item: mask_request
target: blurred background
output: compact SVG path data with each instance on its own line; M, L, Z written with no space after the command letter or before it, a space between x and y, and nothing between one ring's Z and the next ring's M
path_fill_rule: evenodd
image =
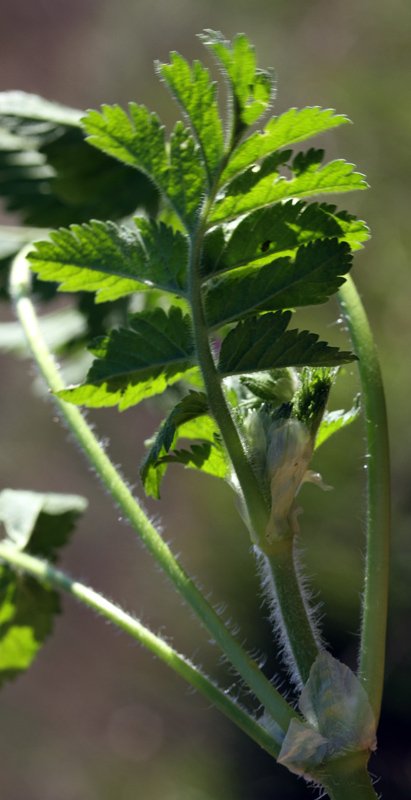
M411 173L411 106L407 97L411 64L411 7L407 0L333 0L252 0L120 0L116 4L103 0L2 0L0 38L0 90L21 89L79 108L97 107L100 103L139 101L158 111L168 125L174 120L174 107L153 73L153 59L166 60L172 48L191 58L207 58L196 36L205 26L221 30L228 38L243 30L255 43L261 67L275 66L278 78L277 114L291 106L320 105L346 113L355 123L320 140L330 157L338 155L356 163L369 179L371 191L340 198L339 203L370 223L373 239L357 256L354 273L374 327L386 383L392 442L394 522L390 624L385 701L379 740L380 750L371 762L384 798L408 799L411 793L410 724L411 713L410 668L411 559L409 533L411 509L410 476L411 427L410 423L411 251L410 201L407 181ZM264 800L307 797L306 787L272 762L206 702L134 644L88 612L64 600L64 614L30 672L3 690L0 699L0 797L6 800ZM33 368L25 362L1 355L1 411L0 486L75 493L89 497L90 507L65 555L65 569L103 591L175 641L176 646L229 686L233 678L213 647L119 517L47 403L33 393ZM227 616L239 623L240 638L265 658L267 674L282 677L257 581L253 555L230 491L213 480L174 468L165 482L162 502L148 507L164 525L166 538L215 603L227 604ZM364 441L360 421L324 446L315 463L334 491L323 495L313 486L303 488L303 548L315 595L322 603L325 634L335 654L354 667L358 640L364 520ZM138 485L138 466L144 452L143 440L155 430L159 417L155 408L137 407L120 415L114 410L89 414L102 436L110 438L110 453L132 483ZM336 342L338 308L309 309L306 324ZM354 369L349 368L337 384L332 401L334 408L350 402L358 387ZM0 307L1 319L10 319L5 308Z

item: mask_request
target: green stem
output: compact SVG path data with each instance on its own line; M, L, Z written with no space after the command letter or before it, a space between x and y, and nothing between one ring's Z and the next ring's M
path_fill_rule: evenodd
M144 512L98 441L79 409L55 396L54 399L63 417L100 479L155 559L240 675L281 729L285 733L292 718L298 715L264 675L256 664L231 634L223 622L182 567ZM10 280L10 287L17 313L25 333L31 351L48 386L55 395L65 386L42 335L34 307L29 297L30 287L30 276L24 251L14 259Z
M359 665L359 677L367 692L377 723L380 714L384 674L388 595L390 535L390 463L385 400L379 362L371 330L361 301L352 279L348 278L339 292L341 305L348 324L354 349L359 361L359 371L363 394L367 441L367 497L368 505L367 528L367 543L360 652Z
M136 640L156 656L202 694L233 722L273 757L277 757L280 749L279 745L262 726L184 656L180 654L160 637L152 632L139 621L90 588L79 582L72 579L54 566L4 543L0 543L0 559L12 566L30 575L42 584L67 593L84 605L92 609Z
M276 554L266 556L266 565L273 583L272 592L268 586L269 599L273 594L275 620L280 629L286 650L290 658L292 669L299 685L303 685L307 682L312 664L318 655L320 649L304 598L301 588L295 563L294 543L291 538L281 543L282 547L278 549Z
M189 296L193 320L193 332L197 355L206 389L210 409L219 427L230 458L234 467L249 516L256 543L262 544L269 515L269 510L255 474L247 457L239 434L227 404L221 382L210 347L209 338L202 298L201 267L201 254L204 231L211 200L205 207L202 219L196 232L192 235L189 268Z
M243 445L227 404L211 350L201 291L201 252L203 233L203 228L206 224L208 211L211 203L211 198L206 205L197 232L192 236L189 270L189 295L193 319L193 328L197 355L207 393L210 409L219 427L238 480L248 514L253 538L259 549L268 556L268 562L274 584L285 640L290 643L289 653L293 659L297 658L295 665L300 682L304 683L308 676L310 668L318 653L318 649L302 594L294 563L292 542L283 549L281 544L277 553L277 547L271 548L268 542L266 533L269 510L255 474L244 450ZM290 602L291 588L295 594ZM300 640L304 646L298 645Z
M326 768L326 778L320 777L321 783L327 791L330 800L377 800L378 796L374 790L371 779L368 773L367 768L368 753L361 752L352 754L337 760L329 762Z

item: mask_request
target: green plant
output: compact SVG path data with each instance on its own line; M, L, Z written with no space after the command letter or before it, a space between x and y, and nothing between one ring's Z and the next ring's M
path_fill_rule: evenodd
M201 38L216 60L226 82L227 111L223 121L213 80L200 61L191 65L175 52L169 64L157 64L158 74L181 107L188 127L178 121L168 139L157 116L131 102L127 113L115 105L84 115L17 92L0 95L2 190L11 209L22 213L24 228L3 230L3 267L13 255L9 288L29 347L65 421L121 511L265 711L256 718L168 644L103 597L61 572L54 563L85 503L81 498L5 490L0 496L0 515L6 535L0 545L2 601L1 668L4 681L28 666L51 627L60 591L69 593L128 632L206 696L239 727L291 771L321 785L333 800L377 797L366 770L380 711L383 676L387 594L389 499L385 407L378 362L365 314L350 277L351 255L369 237L365 223L314 196L366 188L365 179L342 159L323 164L324 151L312 148L294 153L291 146L349 121L329 109L305 108L269 118L261 132L252 127L267 113L273 98L273 76L257 68L253 49L243 34L228 42L219 34L207 30ZM179 463L228 481L238 496L273 609L273 620L299 699L298 710L285 700L231 633L170 550L110 460L77 406L126 408L165 392L168 413L149 445L140 475L146 494L157 498L169 464ZM296 496L303 481L322 482L309 468L314 449L358 416L358 404L350 412L327 413L328 396L339 367L357 358L360 372L369 456L367 540L359 663L357 676L326 650L307 597L295 546L300 534ZM349 328L354 353L329 345L313 333L289 327L296 308L324 303L337 292ZM76 360L89 339L95 358L83 384L66 388L50 350ZM75 293L78 308L48 315L40 325L30 296L53 297L56 283L60 291ZM72 224L15 254L22 245L39 237L38 228ZM3 326L2 343L19 344L18 334ZM90 216L111 217L109 222L89 220ZM36 276L32 287L29 264Z

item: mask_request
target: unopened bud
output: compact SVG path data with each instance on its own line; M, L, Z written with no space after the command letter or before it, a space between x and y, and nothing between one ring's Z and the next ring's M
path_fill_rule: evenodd
M297 493L306 476L313 451L313 440L305 424L294 418L276 420L268 430L267 466L271 495L271 513L267 528L267 536L269 541L283 538L298 531L296 516L297 512L294 502Z

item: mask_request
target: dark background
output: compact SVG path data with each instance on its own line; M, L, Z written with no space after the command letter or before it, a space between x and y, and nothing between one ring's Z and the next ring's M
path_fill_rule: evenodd
M386 384L392 441L394 510L391 614L386 686L379 752L372 763L384 798L408 799L411 789L408 724L411 715L410 668L410 414L410 214L411 106L409 97L411 8L407 0L275 1L213 0L120 0L116 4L103 0L2 0L0 36L0 90L23 89L80 108L96 107L102 102L142 101L160 113L166 124L174 120L172 105L153 73L153 59L165 60L173 48L190 57L207 58L194 35L206 27L220 29L229 37L242 30L255 42L261 66L275 66L279 81L276 114L291 106L317 104L343 111L355 122L322 139L330 156L345 156L367 174L372 190L338 200L369 222L374 238L356 258L355 276L370 314L380 352ZM305 797L306 789L262 753L203 700L137 646L86 611L65 600L65 614L57 622L55 633L28 674L4 689L0 698L0 797L6 800L265 800ZM118 515L55 417L52 407L32 393L33 369L25 363L2 355L0 480L3 487L84 493L90 500L90 508L64 558L67 570L104 591L153 627L172 637L177 647L225 681L231 680L218 655ZM267 673L278 671L246 532L235 510L230 492L215 481L174 468L165 485L163 503L149 508L164 524L166 537L215 602L227 603L227 615L240 623L240 638L267 656ZM357 642L364 516L364 447L361 423L323 447L316 464L335 491L323 495L314 487L304 487L303 547L314 590L322 601L326 636L336 654L354 666ZM110 452L132 483L136 483L145 438L153 432L159 417L154 409L136 408L119 415L115 410L90 414L102 435L110 437ZM331 338L336 335L336 306L307 312L307 324ZM354 369L349 368L336 389L333 404L349 403L357 387Z

